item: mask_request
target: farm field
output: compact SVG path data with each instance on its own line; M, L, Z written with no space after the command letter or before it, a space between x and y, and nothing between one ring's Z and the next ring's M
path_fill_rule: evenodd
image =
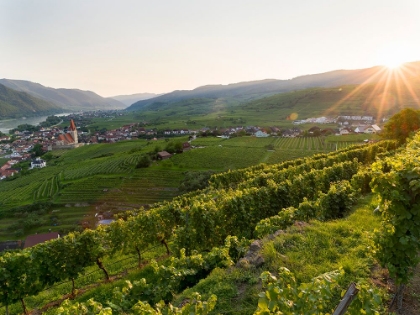
M93 215L99 211L110 211L115 212L138 208L142 206L148 207L154 203L172 199L179 194L178 188L184 177L185 172L191 170L210 170L218 172L242 168L261 163L273 164L292 159L309 156L318 153L324 153L343 148L356 143L354 139L344 137L326 138L317 137L305 138L290 138L270 137L266 138L244 137L225 139L210 137L201 137L190 143L197 148L173 156L168 160L153 163L150 167L137 169L136 165L142 156L158 147L163 150L168 142L163 140L148 142L144 140L127 141L110 144L100 144L81 147L73 150L62 150L52 151L52 157L46 168L31 171L27 174L10 181L0 182L0 240L16 239L32 233L54 231L66 232L80 228L80 223L85 221L94 222ZM52 207L49 213L39 213L35 223L25 228L9 229L12 222L9 215L3 213L20 206L37 202L52 202ZM187 137L179 137L169 141L186 141ZM14 218L24 221L26 216ZM57 210L53 215L51 210Z
M76 302L85 302L91 298L104 305L126 280L133 280L133 287L141 286L135 298L153 304L164 298L177 305L186 299L191 299L192 290L201 293L206 300L213 294L217 295L217 307L212 313L225 313L252 314L259 304L258 298L262 289L260 279L261 273L265 271L277 275L280 266L288 268L299 283L308 283L312 279L326 272L341 275L334 287L333 297L329 297L325 309L329 311L335 307L340 299L340 292L348 287L350 282L363 283L365 289L370 292L366 299L371 302L375 300L373 307L379 310L385 295L368 282L375 262L372 251L374 230L380 226L382 218L373 212L378 203L378 198L370 194L370 189L365 186L365 173L377 155L387 153L391 157L396 143L386 142L350 148L304 160L294 161L273 165L262 165L213 175L208 186L205 190L178 197L172 202L158 204L126 220L113 223L105 229L90 230L52 242L70 253L69 258L80 254L79 244L86 241L86 247L98 249L96 256L86 262L83 272L77 275L76 288L84 293L76 297ZM23 296L29 307L47 304L70 292L71 286L67 276L61 276L59 283L64 281L63 288L50 291L48 286L39 289L33 297ZM122 279L102 284L99 259L103 260L112 275L120 271ZM135 260L130 258L126 263L114 264L118 259L136 252L138 256L140 270L127 270L134 267ZM167 160L154 165L155 169L181 171L173 161ZM145 258L141 253L158 246L166 252ZM218 144L176 155L181 157L189 153L222 148ZM21 312L21 305L15 303L9 306L13 314ZM246 255L244 260L238 260L249 249L255 253L257 247L258 257ZM85 282L86 276L96 268L98 275ZM43 261L44 256L36 256L37 248L28 258L37 257ZM146 173L133 174L132 177L145 177ZM100 286L85 287L92 281ZM283 230L281 234L271 235L279 229ZM54 211L59 221L60 211ZM112 175L103 175L103 181ZM260 239L258 247L253 240ZM365 295L361 293L362 305ZM52 310L46 314L57 314ZM57 275L64 274L59 269ZM154 167L143 170L151 171ZM355 156L360 162L354 161ZM175 181L168 184L176 185Z

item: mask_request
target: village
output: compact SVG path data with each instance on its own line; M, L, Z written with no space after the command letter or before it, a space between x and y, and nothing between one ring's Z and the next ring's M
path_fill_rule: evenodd
M33 155L35 147L43 153L54 150L75 148L84 145L89 145L99 143L111 143L144 138L152 141L159 139L187 135L192 139L198 136L215 136L223 138L241 136L270 137L268 136L286 137L317 136L379 133L381 129L378 125L373 124L374 118L370 116L339 116L335 118L320 117L292 122L295 126L291 128L282 128L274 127L263 128L255 126L240 126L224 128L213 128L205 127L193 130L189 129L149 129L145 128L146 123L132 123L116 129L96 131L91 133L79 130L74 121L80 117L71 114L70 126L62 129L55 127L48 128L40 127L38 131L14 131L12 135L4 135L0 137L0 156L9 160L0 167L0 180L13 176L22 170L14 166L20 162L31 161L30 169L45 167L47 162ZM314 126L305 131L296 126L304 124L336 124L337 128ZM98 115L93 112L88 115Z

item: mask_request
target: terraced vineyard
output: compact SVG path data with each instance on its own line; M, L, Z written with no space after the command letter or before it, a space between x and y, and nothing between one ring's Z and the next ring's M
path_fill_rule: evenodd
M288 160L336 150L355 143L354 141L342 142L327 141L323 138L290 138L270 137L266 138L242 137L227 139L209 137L195 139L191 144L197 148L173 156L168 160L153 163L148 169L137 169L136 165L142 156L158 147L164 149L168 142L162 140L151 143L144 140L127 141L111 144L100 144L81 147L73 150L60 150L51 152L53 157L47 164L46 168L33 170L13 180L0 182L0 211L8 211L18 206L43 201L50 201L60 210L65 206L65 212L86 205L84 212L87 214L105 210L115 211L138 208L171 199L179 194L178 188L184 177L184 172L191 170L203 170L224 171L247 167L261 163L273 164ZM44 219L53 230L57 230L72 223L75 228L78 220L62 221L56 226L47 215ZM49 229L45 225L35 232ZM185 141L185 136L174 141ZM0 235L7 235L3 229Z

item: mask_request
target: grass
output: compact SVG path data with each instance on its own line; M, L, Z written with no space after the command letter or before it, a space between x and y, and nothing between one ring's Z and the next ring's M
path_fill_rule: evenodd
M352 214L345 218L329 222L312 221L309 225L299 226L293 226L272 240L268 239L263 239L263 248L260 253L264 258L265 262L263 266L259 268L252 267L244 268L216 269L205 279L201 280L198 284L175 297L173 304L176 305L191 297L192 292L199 292L205 300L212 294L217 295L218 301L212 314L252 314L256 309L258 301L258 294L261 290L260 275L264 269L276 274L279 267L285 267L292 271L299 282L308 282L313 278L323 273L341 268L346 272L340 283L341 287L345 289L352 282L369 281L371 270L375 263L372 253L372 238L374 231L380 224L380 218L373 214L373 210L376 204L372 196L362 197ZM333 304L337 305L340 298L338 293Z

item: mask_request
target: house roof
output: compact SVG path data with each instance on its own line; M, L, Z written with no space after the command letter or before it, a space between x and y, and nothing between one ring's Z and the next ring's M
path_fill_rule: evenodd
M73 143L75 142L71 134L67 133L63 134L60 134L57 138L58 141L64 141L66 143Z
M116 220L112 219L102 219L104 220L99 220L96 224L96 226L103 225L109 225Z
M33 159L31 163L34 164L43 164L45 161L41 159L37 158L38 159Z
M37 244L45 242L50 240L59 238L59 236L58 232L49 232L51 233L47 233L30 235L26 238L24 248L32 247L33 246Z
M74 131L76 131L76 127L74 122L72 118L70 121L70 125L69 130Z
M164 157L171 157L172 155L166 151L162 151L157 153L158 155L159 156L163 158Z

